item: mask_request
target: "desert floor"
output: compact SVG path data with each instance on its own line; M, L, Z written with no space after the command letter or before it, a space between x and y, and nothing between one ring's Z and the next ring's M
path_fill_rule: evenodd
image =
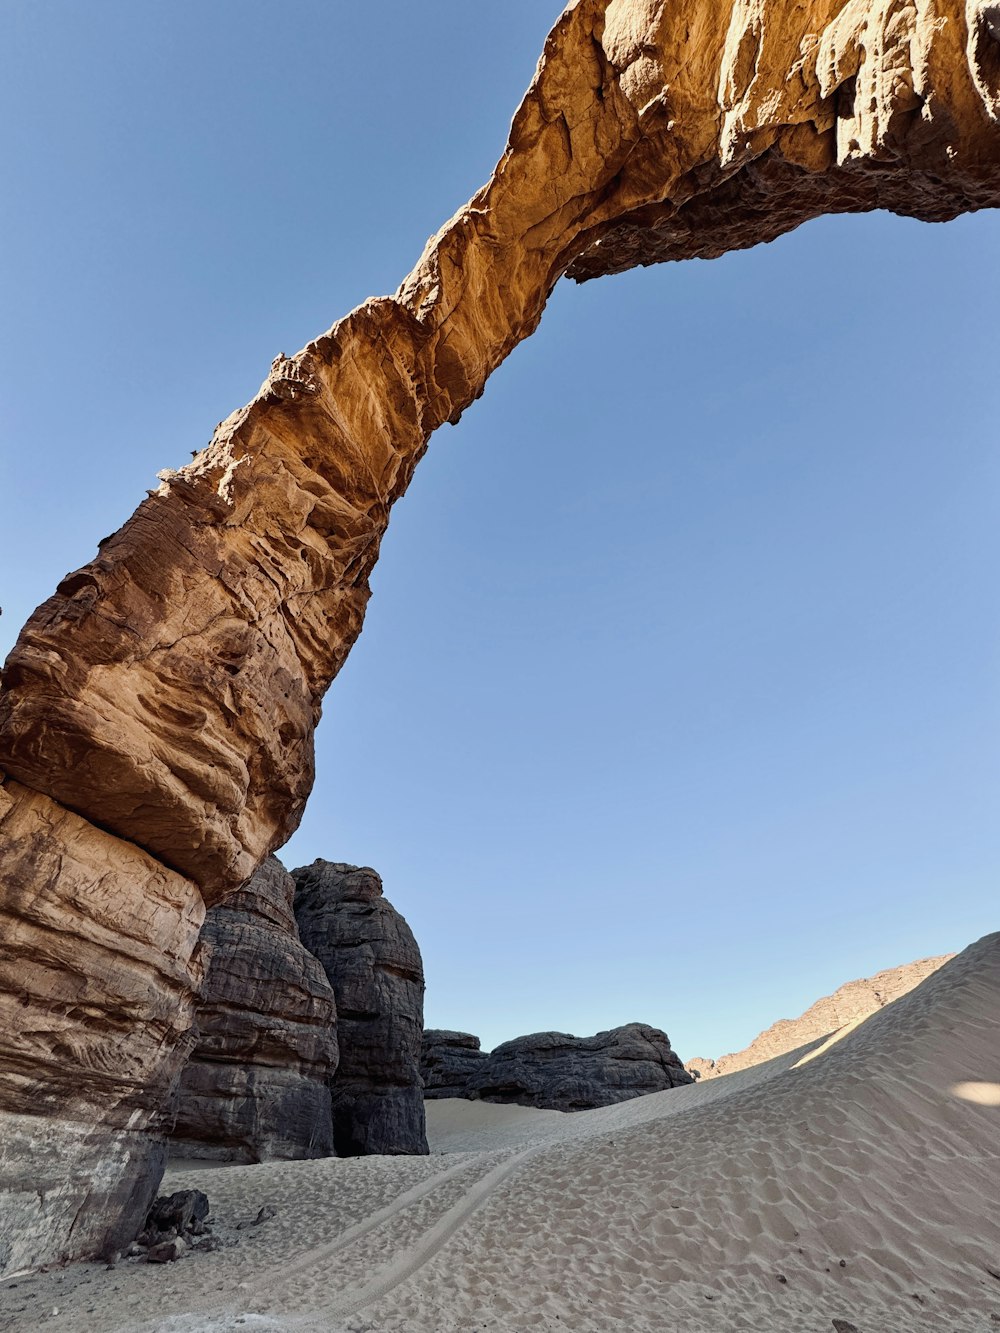
M431 1157L339 1159L215 1168L174 1163L163 1189L204 1188L223 1248L162 1266L123 1260L113 1271L93 1262L11 1281L0 1287L0 1329L76 1333L266 1333L271 1330L437 1333L555 1330L699 1333L826 1333L853 1328L859 1333L975 1333L1000 1329L1000 941L1000 934L975 944L909 994L837 1039L716 1080L573 1116L456 1100L427 1103ZM249 1224L266 1203L278 1214L257 1227Z

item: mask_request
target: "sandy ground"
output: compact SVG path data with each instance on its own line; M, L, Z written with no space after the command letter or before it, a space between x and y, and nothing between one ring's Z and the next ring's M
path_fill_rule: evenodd
M83 1264L6 1283L0 1290L0 1328L55 1333L284 1333L452 1333L575 1330L587 1333L822 1333L907 1333L996 1333L1000 1328L1000 939L997 934L972 946L916 990L835 1040L699 1085L573 1115L465 1102L428 1102L430 1158L374 1158L211 1168L174 1164L164 1186L204 1188L225 1248L164 1266ZM273 1220L239 1230L265 1203L279 1209Z

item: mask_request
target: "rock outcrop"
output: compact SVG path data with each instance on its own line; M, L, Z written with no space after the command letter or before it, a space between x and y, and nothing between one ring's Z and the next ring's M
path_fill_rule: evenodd
M817 1001L796 1019L778 1021L760 1034L743 1050L715 1060L697 1057L686 1062L686 1069L700 1079L712 1078L763 1063L811 1042L818 1041L863 1020L916 987L955 955L948 954L922 959L896 968L884 970L871 977L846 983L832 994Z
M96 828L44 796L8 779L0 784L0 1223L0 1272L17 1272L63 1256L121 1250L140 1229L158 1185L166 1153L164 1133L170 1090L189 1051L191 1022L201 973L195 950L205 910L197 886L130 843Z
M425 1099L464 1097L469 1081L488 1057L480 1048L480 1039L472 1034L447 1030L425 1030L422 1038L421 1071Z
M172 1148L175 1155L242 1162L329 1156L333 1151L329 1082L338 1064L334 993L320 962L301 945L292 906L295 883L280 862L271 856L242 890L208 911L201 933L207 969L196 1011L197 1043L180 1079Z
M163 1096L181 1056L196 978L193 949L201 911L239 887L296 826L313 781L313 735L324 693L359 634L382 533L434 431L474 402L494 368L537 326L550 291L564 273L582 280L657 261L710 256L770 239L821 213L885 209L935 222L1000 202L1000 23L992 0L800 0L577 0L558 18L494 176L435 237L395 296L368 301L292 358L279 356L255 400L220 425L208 447L159 486L89 564L67 577L28 621L6 663L0 688L0 772L4 773L0 882L15 941L5 951L7 1022L0 1036L0 1215L20 1228L0 1267L91 1251L116 1226L124 1195L151 1161ZM23 1163L42 1154L54 1188L41 1193ZM42 861L26 852L25 835L48 847Z
M585 1110L613 1104L694 1082L673 1050L665 1032L635 1022L584 1039L553 1031L519 1037L495 1048L467 1081L464 1096L480 1100L564 1111Z
M424 982L420 951L404 918L383 898L381 877L370 868L317 860L292 872L296 886L294 906L302 943L321 961L335 993L341 1061L331 1083L334 1147L339 1156L428 1153L420 1069Z

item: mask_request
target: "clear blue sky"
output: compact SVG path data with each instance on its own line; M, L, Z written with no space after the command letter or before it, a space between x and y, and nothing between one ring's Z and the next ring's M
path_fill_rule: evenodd
M539 331L502 367L457 429L443 428L392 518L363 637L328 697L318 741L319 780L302 827L282 856L293 866L320 856L375 865L421 941L428 978L427 1024L475 1030L486 1044L547 1027L584 1033L634 1019L665 1026L682 1056L721 1054L848 979L922 955L958 948L995 927L1000 838L998 336L1000 224L986 213L942 228L881 216L821 220L756 251L558 288ZM432 234L490 173L558 6L527 0L350 6L299 0L279 8L254 0L96 0L90 3L7 4L0 76L2 146L2 561L0 651L5 654L27 614L129 514L162 467L180 465L261 382L275 353L292 352L368 295L392 291Z

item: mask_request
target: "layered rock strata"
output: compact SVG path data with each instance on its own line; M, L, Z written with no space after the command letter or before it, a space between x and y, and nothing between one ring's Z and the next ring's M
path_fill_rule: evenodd
M474 1099L563 1111L588 1110L694 1082L673 1050L666 1033L643 1024L628 1024L584 1039L553 1031L519 1037L495 1048L466 1082L463 1095Z
M295 883L280 862L270 856L245 887L208 911L201 935L207 968L196 1012L197 1042L181 1077L171 1152L180 1156L244 1162L329 1156L333 1151L329 1084L338 1064L335 996L321 964L301 944L292 907Z
M719 0L576 0L558 19L493 178L434 238L395 296L368 301L291 359L280 355L255 400L220 425L208 447L181 471L169 471L134 516L30 618L6 664L0 689L0 764L8 803L48 811L45 835L56 854L40 867L14 842L0 846L0 880L8 912L43 936L9 954L7 1005L23 1006L30 1038L6 1034L1 1055L2 1216L26 1209L37 1221L34 1258L86 1252L117 1208L129 1172L116 1137L151 1127L191 1010L193 944L200 911L239 887L296 826L313 780L312 738L323 695L359 633L382 533L434 430L476 400L491 372L537 324L552 286L565 272L581 280L661 260L713 255L762 242L820 214L882 208L935 222L1000 202L1000 20L987 0ZM55 1123L92 1127L84 1142L67 1130L61 1178L88 1178L89 1213L42 1205L23 1165L21 1133L46 1135ZM167 976L166 987L92 982L80 966L103 928L109 955L121 950L124 978ZM102 909L106 869L119 880L120 933ZM24 1073L25 1047L41 1046L43 1059ZM131 1070L130 1094L118 1096L121 1070Z
M292 872L296 885L294 908L303 945L321 961L336 996L341 1061L331 1082L334 1147L338 1155L427 1154L420 1061L423 1014L424 979L420 950L404 918L384 899L380 876L370 868L318 860Z
M447 1030L425 1030L422 1037L421 1070L425 1099L463 1097L469 1082L487 1058L487 1053L480 1050L480 1039L472 1034Z
M697 1057L686 1062L687 1071L702 1079L720 1076L762 1063L812 1042L821 1040L844 1028L857 1024L919 985L954 956L950 954L918 960L896 968L884 970L871 977L846 983L832 994L817 1001L795 1020L779 1020L759 1035L743 1050L715 1060Z
M120 1250L140 1229L159 1182L165 1157L164 1116L172 1084L189 1051L189 1033L200 973L195 951L205 909L196 885L131 844L98 829L47 798L9 779L0 784L0 1107L0 1271L14 1273L66 1255Z

